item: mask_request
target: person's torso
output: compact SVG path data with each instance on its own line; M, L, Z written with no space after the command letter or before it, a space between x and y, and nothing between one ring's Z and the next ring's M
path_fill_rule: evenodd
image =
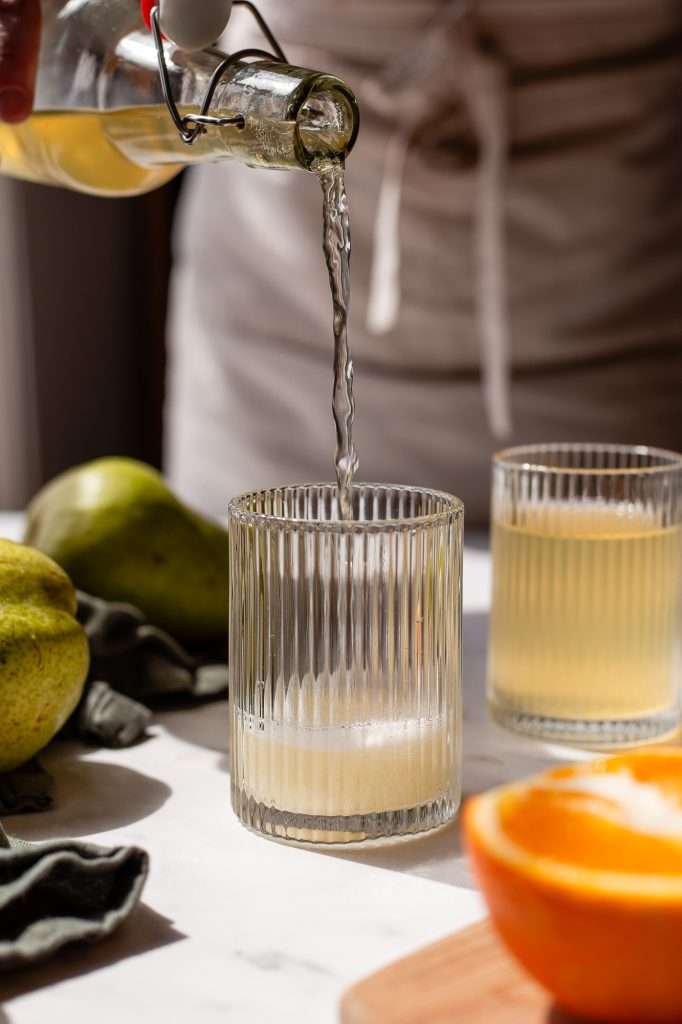
M682 5L670 0L481 0L468 5L483 47L500 61L507 77L508 152L502 193L504 253L511 323L511 361L518 367L577 361L654 344L680 344L682 309L678 253L682 232L682 45ZM479 196L479 145L462 95L453 90L451 107L413 143L408 154L400 212L401 300L399 322L385 335L370 334L365 325L376 207L387 145L399 118L372 109L370 84L414 47L446 5L429 0L262 0L261 7L292 60L340 73L358 93L363 117L359 141L347 164L353 233L352 341L356 363L423 372L479 368L480 340L476 309L475 221ZM272 177L231 167L227 174L214 174L200 201L207 212L193 242L215 265L235 267L222 278L220 299L228 326L319 350L330 346L329 303L320 251L320 196L314 180L299 174ZM232 227L223 232L219 208Z

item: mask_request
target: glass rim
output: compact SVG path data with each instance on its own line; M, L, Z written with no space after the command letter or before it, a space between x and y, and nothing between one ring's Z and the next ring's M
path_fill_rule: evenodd
M602 442L548 442L508 447L493 454L493 465L509 470L566 476L574 475L595 476L644 476L682 471L682 454L671 449L645 445L632 445ZM551 450L558 451L567 451L577 449L587 452L596 451L657 457L664 461L659 464L647 466L612 467L584 467L548 465L540 461L533 461L531 457ZM529 455L529 461L514 461L515 457Z
M256 525L270 525L282 528L301 528L311 532L346 533L377 533L400 532L418 527L434 527L450 521L462 521L464 514L464 504L459 498L447 492L432 488L397 484L364 482L351 485L353 492L364 488L377 492L417 493L426 497L441 499L447 506L436 512L397 519L375 520L364 519L334 520L309 519L276 515L272 513L256 512L244 507L247 501L263 496L291 490L328 489L336 491L337 484L329 482L315 482L311 483L282 485L243 493L232 498L228 505L228 521L234 518L241 522Z

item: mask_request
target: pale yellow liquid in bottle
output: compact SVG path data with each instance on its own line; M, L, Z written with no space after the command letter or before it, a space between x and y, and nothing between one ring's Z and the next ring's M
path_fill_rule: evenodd
M181 169L182 141L170 132L168 126L175 132L166 110L162 106L105 112L42 112L33 114L26 122L18 125L0 124L0 172L31 181L64 186L97 195L110 196L128 196L150 191L169 181ZM123 138L127 144L142 146L150 140L156 148L169 139L168 163L147 166L129 159L111 139L116 137Z
M680 643L682 604L682 533L679 527L661 528L643 513L594 503L573 506L556 504L523 513L522 525L493 524L494 585L488 677L492 705L503 713L521 713L559 719L600 720L637 719L674 708L680 683Z
M303 148L309 153L343 152L349 133L317 127L314 123L270 120L247 115L244 127L228 126L218 129L211 128L189 146L182 141L165 105L153 105L105 111L51 111L35 113L21 125L0 124L0 173L36 182L67 187L83 192L103 196L130 196L153 190L169 181L187 164L234 157L254 166L300 166L298 159ZM193 107L181 106L181 115L197 112Z

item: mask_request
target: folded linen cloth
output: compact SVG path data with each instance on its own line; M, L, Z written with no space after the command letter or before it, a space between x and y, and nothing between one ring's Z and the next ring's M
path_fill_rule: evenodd
M225 651L189 652L167 633L148 622L140 611L131 605L107 601L78 592L78 619L83 625L89 641L91 657L90 680L104 680L116 691L136 700L144 701L171 694L185 694L195 697L213 696L227 690L227 667L223 662Z
M148 872L149 860L146 852L136 847L107 848L72 840L60 840L34 844L8 837L0 824L0 972L31 965L52 955L69 943L83 941L92 943L108 936L129 916L139 900Z
M48 810L52 805L53 801L54 783L52 777L41 765L37 759L33 759L13 771L0 774L0 817L17 813Z
M143 737L152 719L152 713L145 703L158 704L160 700L180 697L201 700L227 695L228 671L222 651L189 652L168 634L149 623L138 609L126 604L110 602L79 592L77 615L88 637L91 659L89 674L82 699L64 729L64 733L104 747L117 748L131 746ZM53 803L53 788L51 776L35 760L11 772L0 775L0 815L47 810Z
M70 724L71 731L88 741L111 747L129 746L141 738L151 720L151 713L144 703L162 697L181 695L198 698L211 697L227 691L227 665L214 663L216 658L190 653L168 634L149 623L141 612L131 605L107 601L78 592L78 617L88 636L91 658L89 677L84 696Z

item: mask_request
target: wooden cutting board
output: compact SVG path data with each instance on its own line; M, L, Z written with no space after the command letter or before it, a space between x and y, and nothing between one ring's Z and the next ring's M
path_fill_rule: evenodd
M423 949L362 980L346 991L341 1002L341 1024L567 1024L574 1020L552 1007L550 999L544 991L525 975L503 948L489 922L485 920Z

